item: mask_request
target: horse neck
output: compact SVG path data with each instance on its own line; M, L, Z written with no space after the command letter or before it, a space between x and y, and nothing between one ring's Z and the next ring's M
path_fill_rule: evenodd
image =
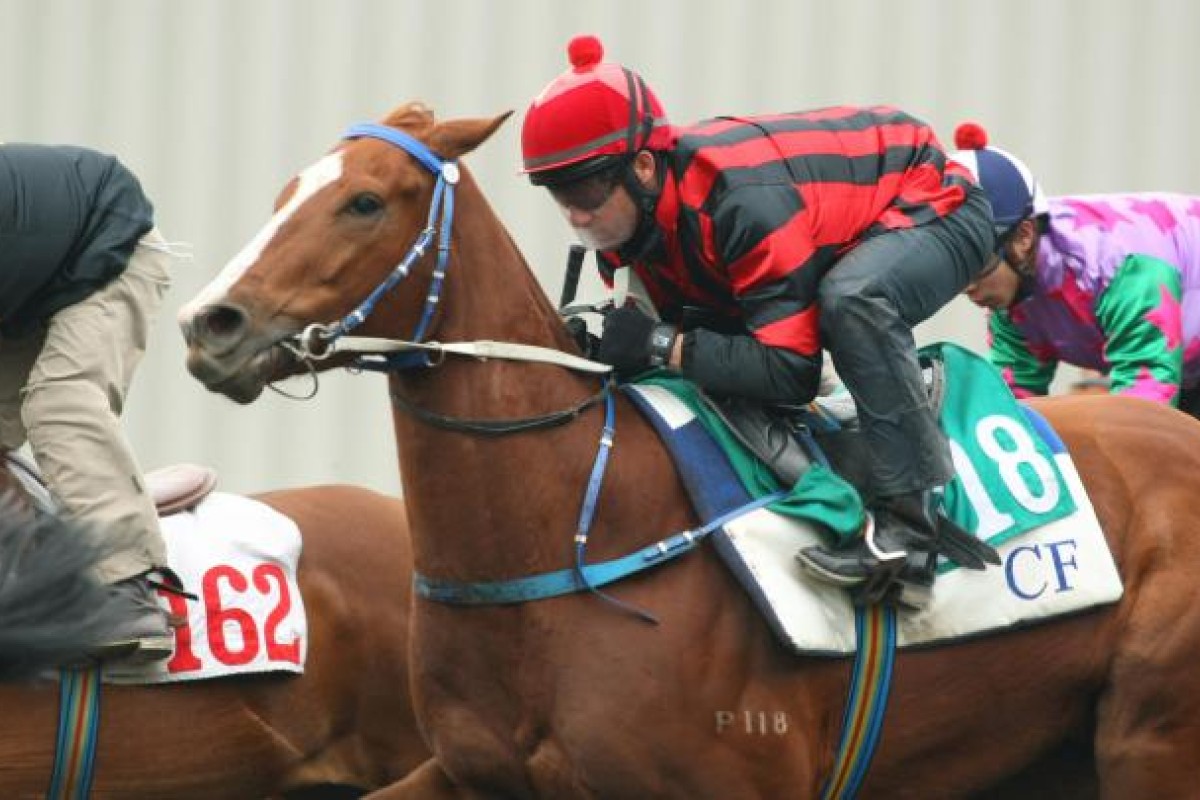
M418 568L436 575L473 575L520 574L563 565L582 489L595 454L604 412L597 408L557 429L490 437L439 430L396 410L394 414L402 481L414 532L414 549ZM470 176L464 173L458 192L451 255L440 302L440 314L430 338L445 342L488 339L570 350L570 339L527 263ZM423 408L458 419L509 419L535 416L571 407L600 389L600 381L556 367L495 360L486 362L452 358L432 370L392 378L392 389ZM559 503L552 500L562 491L570 492Z

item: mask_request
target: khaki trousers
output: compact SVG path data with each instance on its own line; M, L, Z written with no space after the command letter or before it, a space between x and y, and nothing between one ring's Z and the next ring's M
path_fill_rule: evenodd
M98 567L99 578L109 584L166 564L166 552L152 499L147 492L141 471L119 422L133 375L145 352L148 336L169 285L171 256L156 228L139 242L124 272L97 292L53 315L45 329L20 339L0 341L0 444L14 450L28 439L34 457L64 515L89 523L102 535L118 536L127 545Z

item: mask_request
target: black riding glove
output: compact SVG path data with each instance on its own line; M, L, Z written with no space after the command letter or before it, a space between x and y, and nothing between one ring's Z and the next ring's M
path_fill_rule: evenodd
M586 322L582 317L572 316L563 321L565 326L585 358L590 359L594 358L599 345L599 338L588 331Z
M612 365L619 377L629 377L653 367L666 366L677 333L674 326L659 323L636 307L631 305L616 309L608 314L604 321L602 338L596 356L597 360Z

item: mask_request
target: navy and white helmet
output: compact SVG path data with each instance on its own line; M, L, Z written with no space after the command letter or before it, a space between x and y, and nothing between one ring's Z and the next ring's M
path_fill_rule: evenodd
M1001 232L1007 231L1024 219L1048 213L1049 208L1046 196L1031 172L1021 160L1006 151L988 145L988 137L985 129L977 123L965 122L956 129L954 138L957 151L949 154L949 158L969 169L984 191L992 207L996 229Z

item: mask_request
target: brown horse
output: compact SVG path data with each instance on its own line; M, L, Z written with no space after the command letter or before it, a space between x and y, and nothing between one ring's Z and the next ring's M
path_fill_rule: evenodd
M659 625L646 624L585 592L524 604L463 607L418 598L413 623L414 702L435 758L378 798L816 798L831 766L850 674L849 661L795 657L779 646L714 552L708 546L609 588L615 597L657 614ZM1114 398L1068 398L1038 404L1069 445L1125 579L1121 602L1083 615L979 640L898 655L888 720L863 794L877 798L1037 797L1199 797L1200 711L1200 511L1193 492L1200 466L1200 425L1171 409ZM432 160L378 129L350 136L283 190L269 226L181 316L193 374L211 389L248 403L270 382L296 369L306 326L341 319L405 262L405 252L426 226L438 174L457 177L437 161L461 157L485 140L505 119L435 122L428 110L413 104L396 110L383 123L427 145ZM481 429L574 408L598 391L598 381L551 365L450 357L390 377L400 464L419 574L456 582L496 581L571 567L572 536L600 434L604 411L594 406L560 427L484 436ZM575 350L554 309L469 173L458 178L447 271L426 337L441 343L497 340ZM615 558L697 524L673 467L651 428L624 399L618 403L615 443L591 535L590 561ZM407 338L420 323L438 254L414 255L408 278L380 298L359 331L374 337ZM768 724L721 725L732 714Z
M103 687L93 797L156 800L277 797L348 798L395 781L428 757L408 700L408 632L410 605L411 555L403 502L369 490L346 485L276 490L257 498L296 521L304 540L298 576L309 620L309 647L305 674L237 677L168 685ZM0 798L44 797L52 769L58 713L58 684L43 680L0 685Z

